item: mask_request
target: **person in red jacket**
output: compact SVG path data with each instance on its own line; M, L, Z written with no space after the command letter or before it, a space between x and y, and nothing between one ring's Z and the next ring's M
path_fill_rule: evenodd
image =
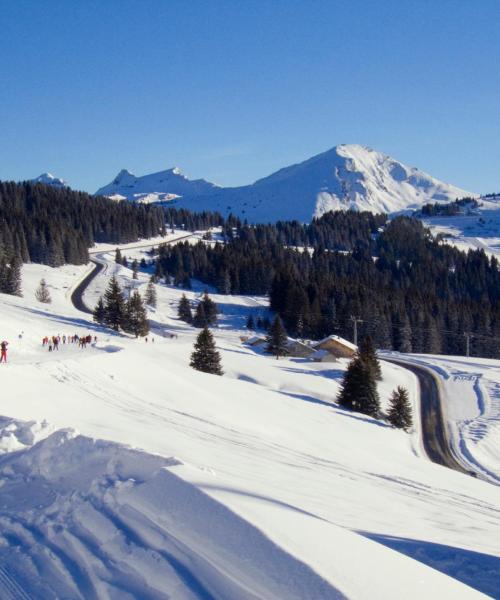
M3 362L7 363L7 350L8 342L4 340L0 344L0 363Z

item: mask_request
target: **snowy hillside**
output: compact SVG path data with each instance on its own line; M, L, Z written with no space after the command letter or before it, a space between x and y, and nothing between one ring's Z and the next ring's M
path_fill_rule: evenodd
M392 213L417 208L428 202L446 201L472 194L456 187L442 182L417 169L408 167L384 154L360 145L341 145L301 163L283 169L250 185L232 188L220 188L203 180L189 181L174 170L137 178L123 170L113 183L100 189L97 193L113 196L119 195L130 200L149 201L168 200L178 195L175 204L195 211L206 210L217 211L224 215L231 212L252 222L270 222L278 220L291 220L310 221L313 216L319 216L331 210L363 210Z
M39 175L37 178L30 180L34 183L41 183L46 185L50 185L56 187L66 187L68 186L67 182L62 179L56 177L50 173L48 172Z
M137 177L125 169L121 170L112 182L96 191L96 195L105 195L117 199L125 199L142 203L161 202L184 196L200 196L215 190L217 186L202 179L196 180L190 180L183 175L179 169L177 167L148 175Z
M0 295L0 330L9 343L9 363L0 365L3 388L0 431L0 597L145 599L184 598L250 599L405 598L477 598L500 595L500 503L498 487L428 462L422 455L418 429L407 435L376 420L340 409L333 404L347 362L316 363L296 358L275 360L240 342L246 317L266 312L266 298L212 295L223 311L214 332L225 372L223 378L196 372L187 366L197 331L175 317L182 289L158 285L158 307L150 313L153 330L148 342L102 329L70 305L71 291L89 270L86 266L53 268L28 264L23 267L24 298ZM97 257L107 265L84 296L92 307L114 272L122 284L143 290L150 277L144 272L134 281L130 269L114 264L112 247L102 246ZM411 372L384 362L384 380L379 384L383 407L397 383L407 386L415 403L417 386ZM58 352L48 352L40 343L45 334L96 334L98 342L85 349L64 343ZM53 304L34 302L34 291L41 277L47 279ZM148 258L147 247L136 249L123 249L127 258ZM476 460L495 457L494 451L476 453ZM196 301L203 285L186 295ZM499 361L488 361L492 368L500 369Z

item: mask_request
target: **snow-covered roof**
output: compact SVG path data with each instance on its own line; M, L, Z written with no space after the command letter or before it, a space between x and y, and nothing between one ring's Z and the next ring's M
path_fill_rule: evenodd
M250 345L254 345L262 343L263 343L267 340L265 338L258 336L252 336L245 342Z
M316 347L330 340L335 341L342 345L355 351L358 349L356 345L342 337L333 334L331 335L326 337L315 344Z

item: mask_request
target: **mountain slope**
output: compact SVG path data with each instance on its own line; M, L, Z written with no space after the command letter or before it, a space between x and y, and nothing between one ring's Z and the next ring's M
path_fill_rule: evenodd
M474 194L442 182L419 170L405 165L384 154L360 145L341 145L298 164L287 167L250 185L232 188L220 188L203 180L191 181L176 173L183 181L183 186L176 186L177 180L163 177L170 171L137 178L123 171L112 184L100 189L98 193L109 195L117 193L130 200L141 199L149 194L149 200L173 199L173 195L182 197L174 199L177 205L194 210L211 210L218 211L225 215L231 212L254 222L296 219L306 221L332 210L363 210L392 213L417 208L428 202L450 201L456 198Z

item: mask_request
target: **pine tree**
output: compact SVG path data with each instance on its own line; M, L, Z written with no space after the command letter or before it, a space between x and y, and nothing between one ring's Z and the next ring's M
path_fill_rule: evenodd
M178 309L178 315L180 319L188 323L192 323L193 319L190 303L185 294L183 294L179 302Z
M115 253L115 261L117 264L121 264L123 259L122 256L121 252L119 248L116 248Z
M278 314L270 327L267 339L266 352L275 355L277 360L281 356L288 354L287 345L288 340L286 331Z
M220 274L219 280L217 286L220 293L227 295L231 293L231 279L228 270L223 270Z
M14 255L11 259L6 275L6 287L5 292L9 294L18 296L22 296L21 285L21 272L22 262L20 258Z
M125 300L120 286L115 276L113 276L110 281L107 289L104 295L105 314L104 323L117 331L123 326L125 317Z
M134 259L131 266L132 271L132 275L133 279L137 280L138 278L138 263L136 259Z
M362 359L358 353L349 364L344 377L339 395L337 400L340 406L375 417L379 417L380 404L374 376L370 368Z
M249 330L255 330L255 324L253 316L250 314L247 319L246 322L246 328Z
M197 306L193 320L193 325L198 328L204 328L209 326L209 324L205 311L204 305L201 301Z
M51 303L52 299L48 288L45 279L42 278L36 291L35 296L38 301L44 303Z
M413 422L412 415L412 411L409 399L408 391L404 387L398 386L396 390L394 390L390 399L390 406L387 419L393 427L404 429L406 431L412 427Z
M216 303L210 298L207 291L205 291L201 303L203 306L205 316L208 326L215 324L217 320L217 313L218 311Z
M156 289L154 284L151 280L146 287L145 296L145 303L150 306L154 308L156 308L157 304L157 296Z
M381 366L379 361L377 355L371 336L365 336L361 341L359 347L359 352L362 359L369 367L371 370L373 375L376 380L382 380L382 375Z
M220 354L216 349L214 339L212 334L208 328L204 327L198 336L194 346L194 350L191 356L190 366L195 369L207 373L218 375L223 375L221 364Z
M123 323L124 330L135 335L136 338L140 336L146 336L149 332L150 328L146 310L141 297L138 291L135 289L125 306L125 317Z
M105 321L106 311L102 295L99 299L97 304L94 309L93 314L93 320L99 324L103 324Z

